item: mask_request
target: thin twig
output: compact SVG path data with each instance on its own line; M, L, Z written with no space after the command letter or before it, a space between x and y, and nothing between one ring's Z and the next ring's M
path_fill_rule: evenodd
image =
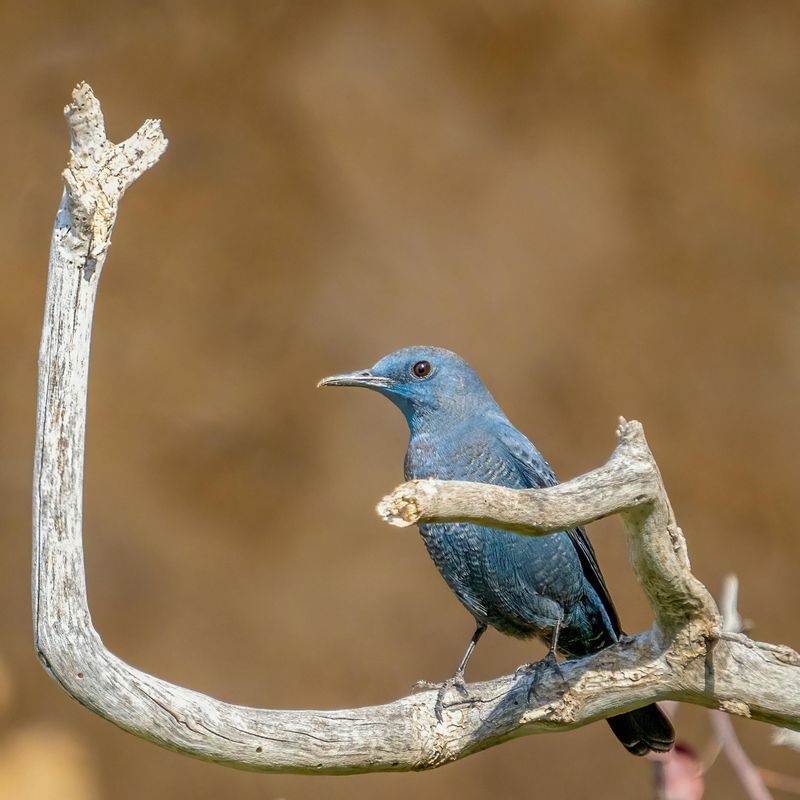
M730 718L720 711L710 710L712 727L723 751L731 764L750 800L771 800L772 796L767 788L759 771L752 762L739 741ZM743 625L738 610L738 578L734 575L728 575L724 580L720 596L720 608L725 632L738 633Z
M771 800L772 796L765 784L759 772L745 752L737 737L730 717L722 712L711 710L712 726L725 754L737 775L748 797L752 800Z

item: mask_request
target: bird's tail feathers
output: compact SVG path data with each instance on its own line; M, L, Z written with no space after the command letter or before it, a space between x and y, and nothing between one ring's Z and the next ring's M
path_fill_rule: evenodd
M675 739L674 729L669 719L659 708L655 703L614 717L608 718L607 721L613 732L627 750L634 755L643 756L650 752L667 752L672 749Z

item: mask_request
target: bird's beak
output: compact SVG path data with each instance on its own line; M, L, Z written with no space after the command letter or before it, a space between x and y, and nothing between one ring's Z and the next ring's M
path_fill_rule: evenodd
M327 386L362 387L375 389L388 388L393 385L393 381L383 376L374 375L370 370L362 370L353 372L336 375L323 378L317 385L318 388Z

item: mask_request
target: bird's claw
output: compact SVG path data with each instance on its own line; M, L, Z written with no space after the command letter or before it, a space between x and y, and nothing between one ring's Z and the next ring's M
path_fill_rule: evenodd
M423 680L418 681L412 686L416 690L437 690L437 694L434 709L436 719L440 724L443 720L444 709L449 706L458 704L459 701L446 702L446 696L448 691L452 689L459 693L464 700L468 700L469 696L463 676L463 675L456 674L455 676L441 683L436 683Z
M440 684L434 709L437 722L442 723L445 707L457 704L458 701L446 704L445 697L449 689L454 689L460 694L463 699L468 699L469 695L466 688L463 676L458 674Z
M545 657L539 660L530 664L524 665L515 671L515 678L529 678L528 694L527 698L529 703L535 694L543 673L552 668L560 678L562 674L562 670L555 654L550 650Z

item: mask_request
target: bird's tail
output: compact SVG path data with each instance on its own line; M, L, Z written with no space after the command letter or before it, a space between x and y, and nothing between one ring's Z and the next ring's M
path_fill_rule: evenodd
M669 719L659 708L655 703L614 717L608 718L607 721L613 732L627 750L634 755L643 756L651 751L658 752L667 752L673 747L675 739L674 729Z

